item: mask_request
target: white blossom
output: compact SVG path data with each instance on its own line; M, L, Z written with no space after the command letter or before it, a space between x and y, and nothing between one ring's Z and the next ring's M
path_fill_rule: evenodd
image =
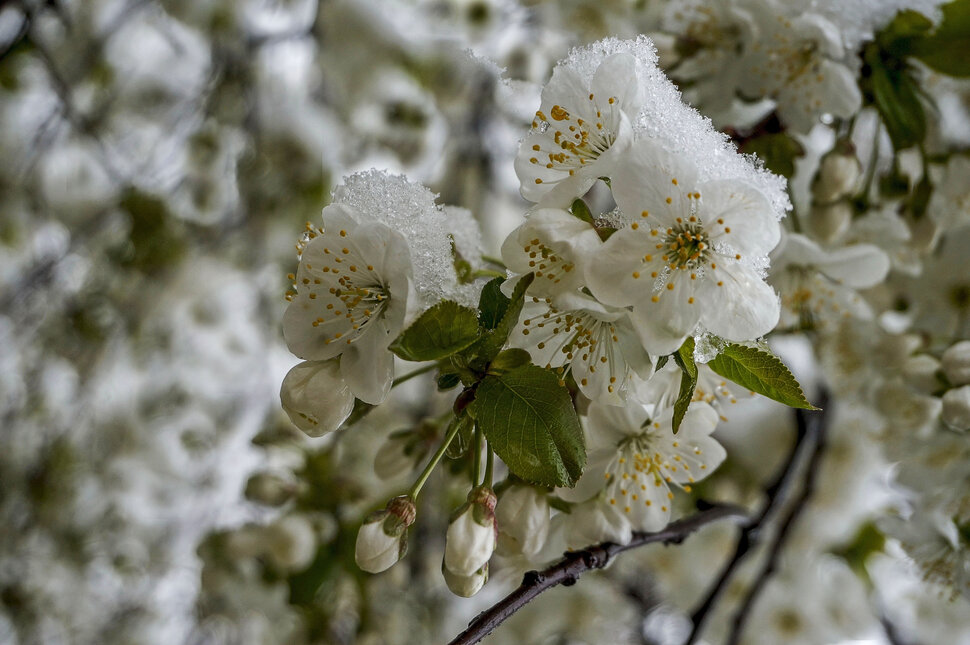
M489 488L477 488L470 492L468 501L459 510L448 526L443 565L453 574L460 576L470 576L486 565L495 549L498 533L494 511L496 502L494 493Z
M589 458L587 468L574 489L562 489L559 495L568 500L581 501L604 490L601 503L621 511L635 531L657 531L666 526L670 519L674 495L670 488L670 483L689 491L693 483L703 479L721 464L727 454L720 444L710 436L718 422L718 413L706 403L696 402L689 407L677 434L673 434L671 426L672 410L668 409L652 419L647 408L636 404L623 407L605 406L594 402L590 405L587 424Z
M696 169L647 140L640 140L613 177L614 194L619 207L632 222L612 235L598 253L611 261L590 262L585 276L591 293L603 303L621 307L633 306L631 319L647 351L655 355L669 354L700 327L724 338L738 342L756 338L772 330L778 321L779 303L774 291L765 283L758 268L764 257L779 240L780 230L769 202L761 192L739 181L699 181Z
M309 435L315 437L336 430L349 417L354 405L354 395L342 380L338 358L326 361L305 361L293 367L287 374L282 383L280 396L283 409L294 424Z
M348 205L334 204L323 210L324 229L313 233L302 254L299 270L296 276L297 293L283 316L283 332L290 350L301 358L318 361L340 357L340 373L347 386L356 397L368 403L380 404L388 394L393 376L393 355L386 349L403 328L408 299L410 264L408 247L403 237L383 224L366 221Z
M639 86L636 71L636 59L629 53L618 53L604 59L590 81L586 81L575 69L563 63L556 67L550 80L543 90L540 108L536 113L532 132L521 142L514 168L520 180L523 197L544 206L565 206L584 194L600 176L609 175L612 169L622 158L633 137L631 118L639 112Z
M524 485L513 485L503 493L497 504L495 512L497 524L499 530L498 549L501 554L521 554L529 558L536 556L545 547L550 525L550 508L547 495L535 487Z
M942 396L942 408L941 413L943 422L948 426L956 430L965 431L970 429L970 385L965 385L954 389L949 390Z
M944 352L941 359L941 364L944 374L951 385L956 386L960 386L970 384L970 340L961 340L947 348Z
M355 560L360 568L371 573L378 573L392 567L407 552L407 529L414 522L416 510L413 500L405 495L390 500L385 509L373 513L366 518L359 531L355 548Z

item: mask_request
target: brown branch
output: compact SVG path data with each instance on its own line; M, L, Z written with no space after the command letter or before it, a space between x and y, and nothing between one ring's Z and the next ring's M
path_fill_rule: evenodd
M583 573L591 570L604 568L612 558L622 552L652 543L679 543L692 533L708 524L727 519L734 519L745 525L748 519L746 511L742 508L730 505L714 505L691 516L672 523L662 530L654 533L635 532L630 542L624 546L608 542L594 545L582 550L568 553L557 563L541 571L530 571L526 573L520 586L496 604L479 615L469 623L468 628L451 641L449 645L473 645L479 642L509 617L543 592L558 585L569 586L575 584Z
M747 555L760 541L767 522L783 504L796 480L797 465L802 455L810 451L814 442L806 440L813 431L812 426L824 423L825 412L818 411L810 418L819 420L814 424L810 424L808 412L803 410L796 410L796 440L791 452L772 484L765 489L767 501L764 507L742 531L732 555L722 569L720 574L697 609L691 614L692 629L684 645L693 645L700 637L706 618L720 600L731 579ZM828 400L823 391L820 395L822 407L826 407Z
M772 575L776 572L781 554L794 526L815 490L819 472L826 445L827 428L829 417L823 413L808 417L805 412L800 410L795 413L806 430L804 445L809 454L804 484L799 494L792 502L779 521L779 525L767 557L755 577L734 617L730 634L726 641L727 645L735 645L739 642L745 624L758 597Z

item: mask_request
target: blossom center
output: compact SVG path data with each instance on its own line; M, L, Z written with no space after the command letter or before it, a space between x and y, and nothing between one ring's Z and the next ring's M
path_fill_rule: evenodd
M701 224L692 216L685 222L678 218L678 223L673 227L667 229L667 235L664 241L664 259L669 267L674 270L695 269L704 263L707 251L710 247L709 239Z
M536 118L533 122L534 127L545 126L544 132L552 129L554 146L551 151L537 144L532 147L537 155L530 158L530 163L544 166L548 169L567 170L571 176L578 169L590 162L597 160L599 156L611 147L616 137L615 124L619 116L617 111L619 107L615 97L611 97L601 106L593 94L589 94L590 107L583 112L591 116L595 111L595 118L590 120L579 117L560 105L553 105L548 116L541 111L536 111Z

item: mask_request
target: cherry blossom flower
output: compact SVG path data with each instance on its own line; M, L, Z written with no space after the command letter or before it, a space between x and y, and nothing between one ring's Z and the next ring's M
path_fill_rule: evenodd
M586 192L599 177L609 175L612 167L621 160L633 137L631 122L639 110L639 85L636 72L636 58L630 53L618 53L604 59L590 81L584 80L578 71L566 65L557 66L549 82L543 90L540 108L536 113L532 132L521 142L515 165L523 197L544 206L565 206Z
M393 356L386 348L402 329L407 306L411 268L408 247L404 237L380 222L366 222L350 205L333 204L323 211L324 229L310 231L296 278L297 292L283 317L283 333L291 352L304 359L319 361L340 357L340 375L354 396L368 403L379 404L387 396L393 377Z
M670 521L673 495L669 484L674 484L689 492L691 484L704 478L720 465L727 453L711 435L718 422L718 413L706 403L698 402L689 406L677 435L673 434L671 425L672 409L665 410L657 418L651 418L649 407L635 404L624 407L606 406L595 402L590 405L587 422L588 466L575 488L560 490L560 496L570 501L582 501L604 490L601 502L622 511L634 531L658 531Z
M647 139L636 142L624 164L615 172L612 183L617 204L631 223L610 236L599 253L611 261L590 263L585 274L589 289L600 302L619 307L632 306L631 320L647 351L655 355L671 353L700 326L717 335L736 342L757 338L773 329L779 317L779 299L760 275L765 256L779 240L780 229L769 203L760 191L742 182L721 180L700 181L694 168Z

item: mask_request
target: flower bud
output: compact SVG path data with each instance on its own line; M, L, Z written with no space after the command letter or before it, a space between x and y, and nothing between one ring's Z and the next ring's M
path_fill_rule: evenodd
M266 554L269 559L277 568L287 571L299 571L307 567L316 555L317 545L317 538L314 530L308 519L300 515L289 515L266 527L264 533Z
M846 233L851 223L853 215L853 208L847 201L838 201L830 204L820 205L814 205L811 209L807 224L809 230L814 237L823 242L832 242L837 240Z
M495 516L496 496L488 486L482 486L472 490L468 496L468 501L458 509L447 530L444 558L444 565L451 573L463 576L470 576L486 564L494 551L498 534Z
M418 463L425 457L438 438L438 428L436 424L426 422L413 429L409 429L393 432L379 449L375 457L374 468L377 475L383 480L388 480L413 471Z
M488 563L486 562L480 569L467 576L453 573L443 564L442 567L442 573L448 587L456 595L467 598L476 595L488 580Z
M970 340L964 340L954 344L945 351L942 356L942 367L945 375L950 384L954 386L960 386L970 384Z
M951 428L955 430L964 431L970 430L970 385L965 385L958 388L952 389L946 392L942 399L942 418L944 423Z
M937 373L940 367L940 362L933 356L926 354L918 354L908 358L904 363L902 368L904 381L912 388L925 394L931 394L941 388L941 382L937 377Z
M416 510L413 500L408 496L399 496L389 501L385 509L373 513L366 518L358 534L355 551L355 560L362 570L372 573L378 573L389 568L405 555L407 548L407 528L414 522Z
M269 506L279 506L291 499L296 489L295 485L278 475L266 472L253 474L247 482L245 493L246 498L252 501Z
M543 548L547 539L550 525L550 508L546 494L532 486L513 485L503 495L496 508L496 518L499 529L498 550L504 555L523 555L528 558L533 557Z
M861 165L855 155L841 150L836 149L828 153L821 159L818 171L811 186L814 201L818 204L828 204L851 195L858 183L861 173Z
M283 381L280 394L282 407L294 424L311 437L317 437L337 429L347 418L353 409L355 398L341 377L338 359L327 361L306 361L295 366L288 372Z

